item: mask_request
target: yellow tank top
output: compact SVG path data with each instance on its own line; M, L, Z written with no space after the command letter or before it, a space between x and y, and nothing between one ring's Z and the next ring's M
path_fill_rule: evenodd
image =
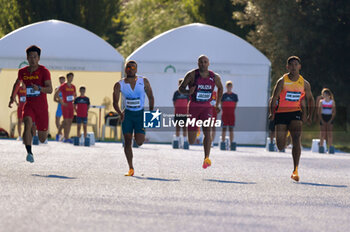
M280 94L278 102L278 107L276 111L278 113L289 112L300 111L301 109L301 102L305 95L304 83L304 79L300 74L297 81L291 81L288 76L288 74L284 74L283 78L284 82L283 88Z

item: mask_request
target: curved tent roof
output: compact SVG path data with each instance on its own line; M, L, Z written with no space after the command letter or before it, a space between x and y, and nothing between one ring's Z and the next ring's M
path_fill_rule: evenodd
M49 20L28 25L20 28L8 34L0 39L0 68L16 69L22 66L26 61L25 49L34 44L40 47L42 50L40 63L53 70L71 70L94 71L121 71L124 59L112 46L95 34L81 27L65 22L57 20Z
M258 50L253 46L239 37L231 33L216 27L199 23L193 23L169 30L155 37L144 44L132 53L127 59L127 61L131 59L142 62L160 62L164 61L175 62L192 62L196 60L200 54L204 54L216 63L256 64L271 65L270 61Z

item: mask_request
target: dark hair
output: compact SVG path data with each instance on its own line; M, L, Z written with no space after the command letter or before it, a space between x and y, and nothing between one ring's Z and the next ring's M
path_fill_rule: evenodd
M328 88L323 88L321 92L322 95L325 93L329 95L332 100L334 100L334 96L330 89Z
M37 52L37 53L40 58L41 53L41 49L37 46L36 45L32 45L26 49L26 52L27 56L28 56L30 52Z
M299 57L297 56L290 56L287 60L287 64L290 64L292 62L290 61L296 60L300 63L298 64L301 64L301 61Z
M61 78L65 79L65 76L61 75L60 77L59 75L59 79L63 79Z
M74 73L72 72L70 72L66 74L67 79L68 77L68 76L72 75L74 78Z
M125 67L129 64L135 64L137 68L137 64L135 60L130 60L126 63Z
M86 87L84 86L80 86L79 90L86 90Z

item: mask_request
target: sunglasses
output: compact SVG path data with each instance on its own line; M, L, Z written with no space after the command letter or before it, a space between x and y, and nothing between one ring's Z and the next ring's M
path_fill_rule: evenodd
M127 65L126 70L136 70L136 67L132 66L128 66Z

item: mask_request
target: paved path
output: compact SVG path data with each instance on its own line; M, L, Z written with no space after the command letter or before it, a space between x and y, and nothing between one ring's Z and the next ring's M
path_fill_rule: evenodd
M302 181L298 183L291 181L292 161L289 149L286 153L270 153L261 148L238 147L237 152L221 151L217 147L212 150L212 167L206 170L201 169L203 157L202 147L194 146L189 150L174 150L168 145L145 145L134 151L135 177L124 177L127 167L121 144L109 143L98 143L93 147L79 147L55 142L33 147L35 164L25 162L25 148L20 142L0 139L0 231L128 231L292 231L350 231L350 154L340 153L333 155L319 154L303 151L299 173Z

